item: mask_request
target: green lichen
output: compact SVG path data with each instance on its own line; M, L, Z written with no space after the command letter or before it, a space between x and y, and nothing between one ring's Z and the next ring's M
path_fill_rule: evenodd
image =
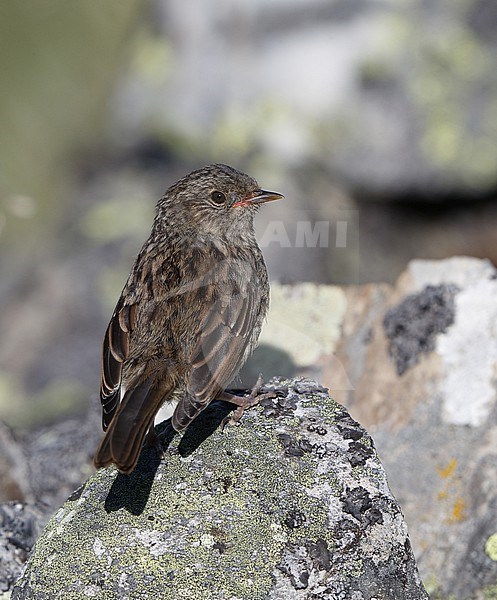
M484 599L487 600L497 600L497 585L491 585L493 586L485 587L483 590Z
M480 36L468 20L468 15L477 10L475 4L466 0L442 0L429 12L424 11L417 2L408 1L401 12L387 13L379 18L377 26L383 29L384 35L380 36L364 61L360 73L364 89L392 85L404 94L416 129L414 141L418 143L418 150L426 166L446 175L448 181L457 181L472 188L484 189L493 184L497 167L497 143L495 109L497 85L494 75L494 51L492 45ZM363 130L360 126L346 136L355 143L360 142Z
M147 518L154 515L154 506L147 505L147 516L132 516L123 509L106 515L102 509L102 496L106 495L117 473L112 469L97 473L89 490L75 503L69 503L52 519L43 538L39 543L31 567L33 572L42 567L48 555L56 555L57 571L66 573L66 586L76 583L98 564L103 570L102 591L112 591L123 569L132 573L148 573L157 577L148 587L151 594L160 592L153 587L169 572L175 589L170 596L162 589L162 597L218 598L234 596L263 598L272 585L271 571L266 565L276 565L285 542L303 535L307 538L316 538L326 527L327 509L318 501L309 508L303 487L312 482L310 461L288 461L276 469L268 468L270 457L282 450L277 443L261 435L261 440L254 439L253 430L241 428L216 436L216 452L209 452L211 441L207 440L196 459L184 459L176 454L167 457L167 487L154 480L150 495L161 508L155 515L152 528ZM296 507L308 511L307 525L289 535L282 535L281 520L286 511ZM185 537L184 549L173 554L164 550L154 553L154 547L163 542L167 547L168 534L174 530L175 539ZM281 494L278 514L255 509L263 499ZM116 528L120 533L117 539L133 540L130 530L137 529L142 533L133 546L116 544ZM234 435L240 452L233 454L227 452ZM244 477L243 469L248 467L261 475L257 478ZM230 488L225 492L215 482L230 480ZM97 539L101 555L96 559L94 546L89 541ZM213 484L206 494L206 471ZM203 520L193 528L190 523L201 514ZM253 452L254 446L261 446L264 441L263 452ZM188 479L188 487L178 490L178 485ZM202 472L198 472L198 456L202 456ZM137 546L146 546L150 552L136 551ZM201 543L207 539L215 539L213 544ZM215 548L216 541L221 544L222 552ZM116 527L109 526L108 520L116 521ZM64 552L67 545L71 545L71 553Z
M491 52L469 29L455 26L445 28L442 34L424 37L422 47L417 39L416 27L412 28L412 38L408 48L412 58L412 74L408 81L410 94L415 103L423 130L421 149L428 161L440 168L457 169L469 185L482 186L493 179L497 165L495 136L489 135L491 123L487 115L491 110L490 101L480 109L478 115L472 115L468 109L470 98L482 81L492 82L493 62ZM412 54L412 44L419 50ZM473 120L471 127L468 119Z
M497 561L497 533L495 533L488 538L485 545L485 551L491 560L496 561Z
M262 331L260 341L280 348L289 354L294 364L300 366L306 366L315 363L323 353L331 354L340 336L340 329L346 307L346 299L343 290L334 286L321 286L310 283L301 283L297 290L294 286L286 285L273 285L271 291L271 303L267 321ZM290 328L287 323L292 323Z
M343 409L322 393L310 392L299 398L296 413L265 418L261 406L244 415L242 426L215 432L194 447L187 446L187 436L174 438L159 465L152 449L145 451L135 472L129 477L118 474L114 468L99 470L78 496L69 501L54 515L37 544L22 582L24 589L31 589L35 595L42 590L64 590L63 598L90 596L105 598L242 598L261 599L267 597L274 585L275 576L283 577L278 568L283 556L323 539L330 553L341 545L334 537L332 521L339 512L345 481L361 476L361 470L354 471L338 446L346 443L334 428L333 415L343 415ZM331 439L341 465L337 472L319 468L320 460L315 449ZM340 581L362 575L362 556L355 552L340 564ZM326 438L307 430L307 422L322 422L327 431ZM303 455L294 455L280 438L281 433L303 450ZM295 380L280 381L281 386L295 387Z

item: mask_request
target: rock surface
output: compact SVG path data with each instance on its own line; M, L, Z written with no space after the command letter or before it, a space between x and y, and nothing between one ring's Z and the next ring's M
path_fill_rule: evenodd
M442 261L413 261L395 286L379 285L336 287L310 285L274 287L271 314L247 382L258 372L311 375L331 389L331 393L373 436L392 489L402 507L422 579L433 598L485 599L497 591L497 482L496 429L497 401L494 379L497 368L496 271L488 262L463 257ZM41 432L27 445L13 442L6 431L3 440L16 456L24 455L36 477L28 485L15 471L1 480L13 491L12 480L31 497L42 497L53 512L71 487L79 485L90 473L89 461L100 431L97 421L85 424L64 424ZM223 443L235 433L229 430L219 441ZM59 462L57 453L67 456ZM294 352L300 346L305 352Z
M16 500L32 501L34 498L29 483L29 470L25 450L15 437L11 429L4 423L0 420L0 503Z
M388 481L404 512L421 576L429 592L438 598L486 598L497 592L497 392L495 382L497 370L497 271L488 261L462 257L439 261L415 260L394 285L372 285L341 287L310 285L283 286L274 293L267 327L261 336L265 344L276 344L279 356L292 357L293 373L311 375L329 388L331 393L372 435L388 476ZM331 314L329 319L325 309L316 314L312 307L320 305L320 298L326 298ZM295 361L295 347L312 348ZM262 360L252 371L265 368ZM303 298L312 308L308 312L302 302Z
M0 422L0 502L17 501L23 503L37 503L41 509L49 514L64 502L68 495L86 479L94 470L91 464L94 450L101 436L99 407L95 406L87 414L39 428L27 434L17 436L4 424Z
M347 299L340 339L335 351L342 370L326 369L321 378L336 399L346 405L350 411L373 435L392 488L404 511L421 575L429 592L444 598L490 598L497 590L497 555L495 543L497 536L497 391L495 383L497 370L497 272L489 262L470 258L454 258L442 261L413 261L394 287L363 286L344 290Z
M130 477L118 474L114 468L100 470L66 502L48 523L13 594L12 599L71 597L139 598L291 598L419 600L428 597L420 581L400 508L390 491L370 436L324 390L307 379L285 380L273 380L266 386L276 392L276 398L244 415L242 426L221 431L216 428L227 411L224 403L213 403L180 440L165 428L165 459L160 462L154 448L144 452L136 470Z
M281 0L276 3L248 0L219 7L216 0L206 0L185 6L185 2L158 0L154 3L157 14L146 50L156 60L139 61L121 89L117 109L120 139L127 143L129 137L150 130L150 124L183 140L193 140L215 156L249 156L257 147L259 163L266 163L270 171L284 163L288 170L304 165L323 164L360 191L363 197L402 197L407 203L419 195L428 201L450 199L450 193L470 195L491 190L496 183L497 131L495 127L495 96L497 85L494 68L496 7L490 0L468 0L461 4L446 0L437 3L395 2L304 0Z
M43 511L37 507L20 503L6 503L0 505L0 595L9 591L19 576L21 569L26 561L28 554L35 542L41 530L44 517Z

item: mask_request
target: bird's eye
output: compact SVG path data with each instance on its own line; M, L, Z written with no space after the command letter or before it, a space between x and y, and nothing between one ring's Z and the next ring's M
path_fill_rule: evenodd
M222 192L218 191L213 191L211 195L211 199L215 204L220 205L225 203L226 201L226 197Z

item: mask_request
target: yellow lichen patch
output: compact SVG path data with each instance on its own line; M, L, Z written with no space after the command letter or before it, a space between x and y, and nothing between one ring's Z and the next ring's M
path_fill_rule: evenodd
M449 519L449 523L458 523L466 519L466 503L464 499L460 497L455 499L452 508L452 513Z
M289 355L296 366L305 366L316 363L323 354L332 354L340 334L340 328L346 308L346 296L340 288L333 286L322 286L309 283L303 283L298 286L282 285L272 286L271 304L267 321L260 336L260 343L278 347Z
M437 500L443 503L447 516L444 521L448 524L456 524L464 521L467 517L466 513L467 505L466 501L463 497L464 492L462 488L461 478L455 474L459 462L455 459L451 459L446 466L436 468L437 472L441 479L445 481L441 490L437 494Z
M441 468L437 468L438 473L441 478L446 479L452 475L453 475L457 466L457 461L456 459L452 459L448 464L446 467Z
M497 561L497 533L493 533L487 540L485 546L485 551L491 560L496 561Z

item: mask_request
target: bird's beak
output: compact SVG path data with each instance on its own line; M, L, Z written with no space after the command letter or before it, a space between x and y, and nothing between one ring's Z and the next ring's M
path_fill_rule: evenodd
M285 197L282 194L275 192L258 189L250 196L237 201L232 205L233 207L240 206L244 206L260 204L271 201L278 200Z

